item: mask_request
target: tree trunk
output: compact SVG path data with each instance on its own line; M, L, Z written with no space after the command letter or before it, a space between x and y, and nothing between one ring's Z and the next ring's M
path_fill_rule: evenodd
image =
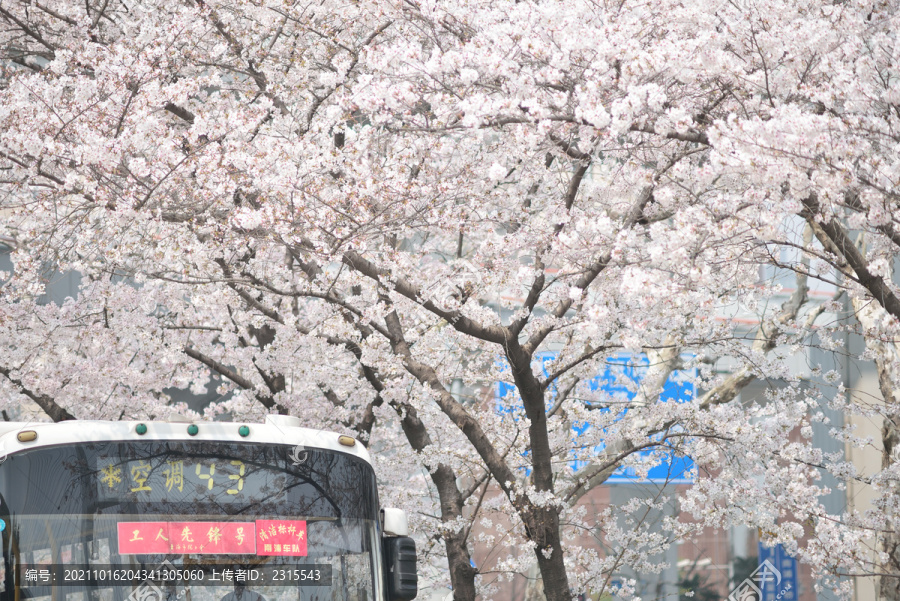
M466 542L468 529L460 528L451 532L444 532L443 536L449 567L454 601L474 601L476 593L475 588L475 578L477 571L471 564L471 559ZM433 471L429 470L431 479L437 488L441 511L441 519L443 523L455 522L461 516L465 499L457 486L455 472L448 466L440 463ZM401 426L412 448L417 452L422 452L432 441L426 427L418 418L415 408L405 404L402 408L404 415L401 421Z
M547 601L571 601L572 596L569 587L567 574L563 558L562 547L560 543L558 516L554 510L552 520L547 529L550 540L544 550L540 549L536 552L543 582L544 592ZM545 556L549 551L550 557Z
M448 560L454 601L474 601L476 593L475 586L475 578L477 571L471 564L471 559L467 545L467 528L460 528L452 532L445 532L443 536ZM430 475L438 490L441 508L441 520L445 523L454 521L462 515L464 501L456 483L456 476L451 468L442 464Z
M522 399L526 415L529 420L529 439L531 448L532 480L536 489L541 492L554 492L553 457L549 439L544 389L533 374L531 366L532 356L524 351L521 346L511 342L506 349L515 383ZM570 601L571 597L561 541L559 522L559 509L555 506L537 506L530 503L522 518L530 540L538 544L535 552L542 578L544 591L547 601Z

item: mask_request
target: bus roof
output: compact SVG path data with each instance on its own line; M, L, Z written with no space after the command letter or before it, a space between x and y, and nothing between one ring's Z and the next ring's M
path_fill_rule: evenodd
M332 450L356 456L370 464L370 457L365 447L353 438L326 431L300 427L301 419L292 416L268 415L264 424L233 422L213 422L195 421L163 422L71 420L56 423L34 422L0 422L0 458L19 452L35 448L100 441L152 441L171 440L238 442L265 444L280 444ZM245 436L241 436L241 427L247 427L250 432ZM142 423L147 429L138 428ZM191 435L189 428L196 433Z

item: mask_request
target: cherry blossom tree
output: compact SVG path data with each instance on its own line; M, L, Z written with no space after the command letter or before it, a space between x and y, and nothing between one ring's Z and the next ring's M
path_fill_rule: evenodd
M106 0L81 4L48 0L0 5L4 75L0 101L3 237L13 241L15 272L0 297L0 388L11 404L26 396L52 418L160 418L189 409L170 403L169 387L203 391L218 377L220 398L205 413L247 419L271 412L299 414L311 425L350 431L385 457L378 470L390 497L419 510L422 540L442 542L434 561L447 566L456 599L474 599L482 584L472 563L473 527L490 510L510 517L507 546L527 545L531 555L502 557L497 569L515 575L536 563L548 601L563 601L578 591L630 593L631 582L611 583L621 564L650 571L657 553L692 530L674 517L661 534L618 525L623 513L639 513L640 503L589 516L577 503L624 465L643 473L667 456L691 457L697 473L680 506L705 525L751 524L813 566L819 576L880 575L884 598L900 598L896 506L899 358L895 342L900 310L896 281L899 94L897 4L871 1L597 2L324 2ZM842 298L848 299L879 372L883 402L873 409L828 392L831 375L804 387L786 360L813 343L836 349ZM825 407L884 418L883 468L866 477L812 445L811 429ZM827 515L820 502L819 470L872 484L882 495L869 513ZM646 371L624 398L597 387L596 376L622 357L647 357ZM79 296L59 305L38 305L49 269L81 273ZM738 402L741 389L756 378L785 381L763 404ZM698 391L691 403L666 402L661 391L676 371ZM599 531L608 552L572 542L583 531ZM810 286L830 286L839 298L810 302ZM495 383L503 381L513 393L495 399ZM864 446L839 425L834 436ZM873 560L870 539L883 546Z

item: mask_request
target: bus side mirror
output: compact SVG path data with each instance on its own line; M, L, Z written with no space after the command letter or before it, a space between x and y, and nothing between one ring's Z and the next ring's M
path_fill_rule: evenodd
M417 572L415 543L413 539L406 536L383 538L383 544L385 563L386 598L390 601L410 601L417 596Z
M409 534L407 517L405 511L395 508L381 508L381 523L384 536L408 536Z

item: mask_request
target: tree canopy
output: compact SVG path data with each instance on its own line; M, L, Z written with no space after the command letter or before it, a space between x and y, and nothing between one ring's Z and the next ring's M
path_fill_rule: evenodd
M897 522L900 291L895 273L900 228L900 18L896 1L742 0L711 2L480 1L88 0L83 3L45 0L0 5L2 68L0 99L1 234L13 247L14 272L0 290L0 391L9 406L27 396L52 419L153 419L184 411L165 390L219 388L205 416L257 417L272 411L300 415L313 426L350 432L390 459L378 469L389 496L422 512L415 520L430 562L445 567L457 600L491 594L471 561L474 524L490 510L509 517L500 571L524 574L536 561L548 601L562 601L579 591L629 593L629 583L609 577L623 563L648 571L658 550L691 534L691 526L672 518L660 533L617 526L626 506L587 516L577 502L624 464L644 472L664 456L689 457L696 472L680 506L705 525L747 524L789 548L824 577L883 574L881 589L900 598ZM814 346L840 354L848 331L862 333L879 376L881 400L862 404L846 393L839 374L814 366L801 378L789 361ZM850 417L883 418L882 465L860 475L842 454L825 454L811 440L814 425L847 445L867 445L853 436ZM826 513L821 502L823 473L873 486L877 501L869 512ZM80 273L79 295L60 304L38 304L49 271ZM646 362L640 381L620 380L625 396L597 386L597 377L623 357ZM662 391L675 372L697 392L689 403L666 402ZM740 402L740 390L755 379L773 382L766 402ZM596 545L567 542L581 531L599 532ZM828 425L823 407L841 412L846 422ZM510 553L525 542L531 554Z

